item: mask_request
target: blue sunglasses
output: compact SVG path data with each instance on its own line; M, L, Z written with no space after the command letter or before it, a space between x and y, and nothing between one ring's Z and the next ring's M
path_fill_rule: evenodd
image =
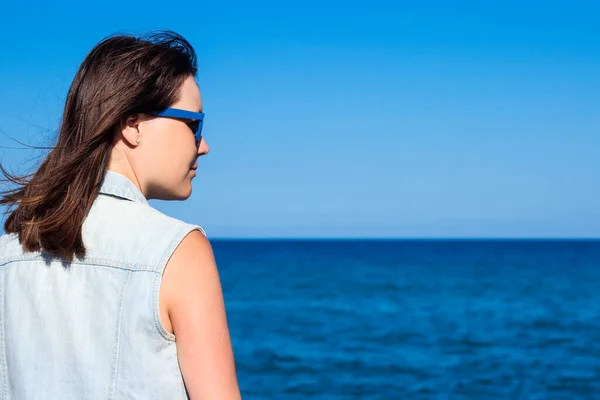
M195 136L196 146L199 146L202 138L201 132L202 134L203 121L205 114L203 113L199 113L181 109L173 108L167 108L162 111L150 113L149 114L154 116L170 118L182 120L188 120L184 121L191 130Z

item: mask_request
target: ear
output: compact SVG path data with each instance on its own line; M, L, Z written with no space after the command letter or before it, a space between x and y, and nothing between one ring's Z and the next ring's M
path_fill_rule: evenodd
M125 142L134 147L136 147L140 144L137 141L141 135L139 129L139 125L141 121L139 114L134 114L129 116L122 120L121 125L121 131L123 139Z

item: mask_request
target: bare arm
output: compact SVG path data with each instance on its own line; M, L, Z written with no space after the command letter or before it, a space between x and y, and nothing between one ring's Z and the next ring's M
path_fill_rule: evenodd
M164 273L161 293L163 294L169 317L175 336L180 367L188 393L192 400L217 399L232 400L241 399L237 380L233 352L227 322L221 285L212 249L208 240L199 231L193 231L183 239L169 261Z

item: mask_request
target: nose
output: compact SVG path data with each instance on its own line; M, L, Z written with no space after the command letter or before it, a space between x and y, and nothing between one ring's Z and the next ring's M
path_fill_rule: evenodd
M210 149L207 143L204 138L201 138L201 141L199 146L198 147L198 156L200 156L205 155L209 153Z

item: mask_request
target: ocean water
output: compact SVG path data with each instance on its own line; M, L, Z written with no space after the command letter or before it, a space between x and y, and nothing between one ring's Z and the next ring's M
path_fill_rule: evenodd
M245 399L600 399L600 241L212 241L221 276L240 386Z

